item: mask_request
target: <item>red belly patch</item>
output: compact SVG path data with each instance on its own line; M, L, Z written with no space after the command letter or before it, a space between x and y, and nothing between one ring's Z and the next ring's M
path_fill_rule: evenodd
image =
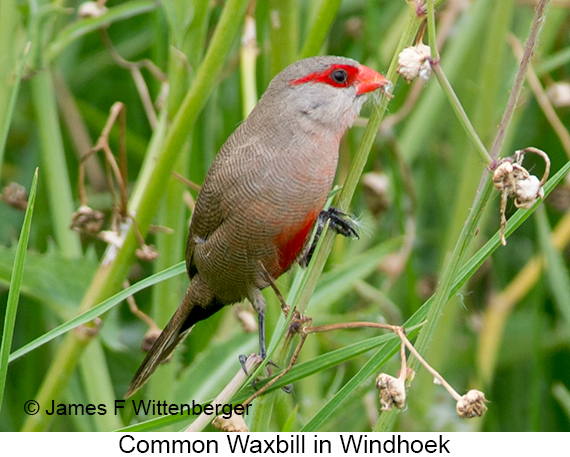
M321 210L317 210L307 214L305 220L298 224L292 226L286 227L284 231L275 238L275 243L278 250L279 259L278 262L278 270L272 274L276 278L288 269L301 253L311 230Z

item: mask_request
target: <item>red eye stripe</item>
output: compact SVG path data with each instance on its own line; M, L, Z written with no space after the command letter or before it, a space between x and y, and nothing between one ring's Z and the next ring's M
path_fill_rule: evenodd
M359 70L353 66L349 65L335 64L321 72L315 72L300 78L290 81L288 85L301 85L309 82L314 83L325 83L335 87L346 87L352 85L357 79ZM341 69L346 70L347 77L346 81L340 83L335 80L332 75L333 71Z

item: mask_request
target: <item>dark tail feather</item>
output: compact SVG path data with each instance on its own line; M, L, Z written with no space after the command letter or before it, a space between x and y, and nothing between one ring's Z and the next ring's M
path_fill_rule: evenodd
M135 375L125 396L126 399L131 396L142 387L162 362L168 358L174 350L186 337L194 324L212 315L224 306L215 299L210 289L198 275L192 278L191 283L180 305L148 353Z
M131 396L144 385L160 364L170 356L179 343L183 341L189 332L189 331L180 332L181 329L193 305L189 299L189 290L185 296L181 304L151 348L134 376L129 388L125 395L125 399Z

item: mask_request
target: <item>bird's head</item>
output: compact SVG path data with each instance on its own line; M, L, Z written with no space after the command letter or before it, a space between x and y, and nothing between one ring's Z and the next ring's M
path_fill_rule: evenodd
M380 89L385 89L389 82L384 76L352 59L332 56L322 56L301 60L287 67L272 80L263 98L271 98L275 109L286 115L297 115L310 131L323 125L330 131L341 135L352 123L360 111L369 94Z

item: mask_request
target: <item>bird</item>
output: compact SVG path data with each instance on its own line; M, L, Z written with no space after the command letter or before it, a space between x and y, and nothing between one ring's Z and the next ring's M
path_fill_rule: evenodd
M300 60L288 66L273 78L256 106L224 143L208 171L197 197L189 228L186 247L186 265L190 283L180 305L149 351L135 375L125 396L130 397L144 384L160 364L167 359L196 323L209 317L224 307L248 299L258 315L260 356L266 359L265 336L265 301L261 291L271 284L269 278L276 279L296 263L306 267L315 248L317 239L327 222L332 229L345 236L357 236L356 230L344 214L335 208L323 209L333 185L336 172L341 138L358 115L369 94L379 89L385 91L389 81L382 75L350 58L333 56L318 56Z

